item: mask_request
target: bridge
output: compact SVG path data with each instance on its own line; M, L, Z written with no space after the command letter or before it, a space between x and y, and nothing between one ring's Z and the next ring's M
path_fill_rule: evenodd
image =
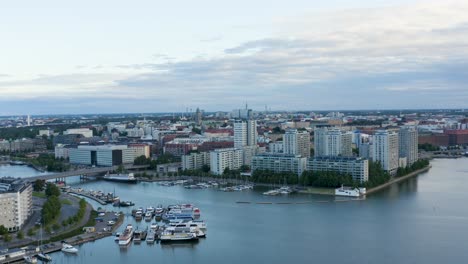
M75 176L84 175L93 175L108 172L117 170L120 166L113 166L111 167L98 167L92 168L82 169L71 171L62 172L53 174L40 175L26 178L27 180L33 182L39 179L40 180L48 180L64 178ZM149 165L124 165L125 170L144 169L149 167Z

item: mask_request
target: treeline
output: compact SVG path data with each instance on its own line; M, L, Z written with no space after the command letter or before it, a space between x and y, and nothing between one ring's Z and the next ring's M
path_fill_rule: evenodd
M61 203L59 199L60 193L60 189L59 191L58 187L51 183L47 183L45 193L47 197L47 199L43 206L42 211L42 218L43 224L49 225L49 224L54 222L57 220L60 215L61 205Z
M429 160L425 159L421 159L417 161L410 166L408 166L404 168L398 168L396 177L400 177L408 174L421 169L424 168L429 165Z
M418 144L418 149L420 149L426 151L436 151L440 150L440 147L433 145L429 143L425 143L421 144Z
M147 158L143 155L138 157L134 160L134 165L149 165L151 170L152 169L156 169L158 164L165 164L169 163L178 162L180 161L180 159L168 153L161 155L155 160L150 159L152 158Z
M39 130L47 129L48 127L52 129L56 132L62 132L66 130L72 128L76 128L80 126L76 124L63 124L61 125L45 126L19 127L1 128L0 131L0 138L6 139L9 140L13 140L23 138L36 138L39 134Z
M62 160L59 160L55 159L54 155L50 155L40 154L38 158L28 159L27 161L36 166L42 167L46 169L47 171L58 172L68 171L71 167Z

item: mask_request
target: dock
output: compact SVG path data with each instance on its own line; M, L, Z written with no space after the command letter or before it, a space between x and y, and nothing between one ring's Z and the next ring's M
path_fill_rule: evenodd
M100 199L92 195L81 192L69 191L67 192L70 194L72 194L80 196L91 199L101 204L102 205L106 205L107 203L107 202Z

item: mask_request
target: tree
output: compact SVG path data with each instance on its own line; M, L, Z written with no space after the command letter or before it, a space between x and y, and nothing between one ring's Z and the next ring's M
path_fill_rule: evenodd
M33 190L36 192L40 192L44 190L45 184L45 180L38 179L34 182L33 186Z
M193 129L192 127L192 132L198 134L202 135L201 134L201 131L202 133L201 129L194 127Z
M47 197L54 196L60 196L60 190L56 185L51 183L47 183L45 193Z
M151 160L145 157L147 156L144 155L142 155L134 159L134 165L149 165L151 162Z
M116 170L117 173L121 173L125 172L125 168L121 163Z
M210 166L206 164L204 164L201 168L202 171L206 173L210 172Z
M24 233L21 231L20 230L17 234L17 238L21 240L24 238Z
M4 235L8 233L8 229L3 225L0 225L0 235Z
M28 230L27 235L27 236L32 237L35 235L35 232L33 228L32 228Z
M5 234L4 236L3 234L3 240L6 242L10 242L12 239L10 235L9 234Z

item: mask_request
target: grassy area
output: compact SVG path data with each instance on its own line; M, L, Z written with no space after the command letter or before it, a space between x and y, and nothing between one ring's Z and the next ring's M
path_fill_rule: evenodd
M335 189L331 188L323 188L309 187L305 190L301 190L300 193L312 194L329 195L334 195L335 193Z
M62 199L60 200L61 204L66 205L72 205L72 202L70 200L66 199Z
M98 213L96 211L92 210L89 218L87 223L86 224L75 229L69 232L62 234L56 236L51 238L47 241L45 242L51 242L60 241L79 235L84 233L83 231L83 227L92 226L96 225L95 224L95 219L98 215Z
M32 196L33 195L35 197L40 198L44 198L44 199L46 198L46 194L42 192L33 192Z

